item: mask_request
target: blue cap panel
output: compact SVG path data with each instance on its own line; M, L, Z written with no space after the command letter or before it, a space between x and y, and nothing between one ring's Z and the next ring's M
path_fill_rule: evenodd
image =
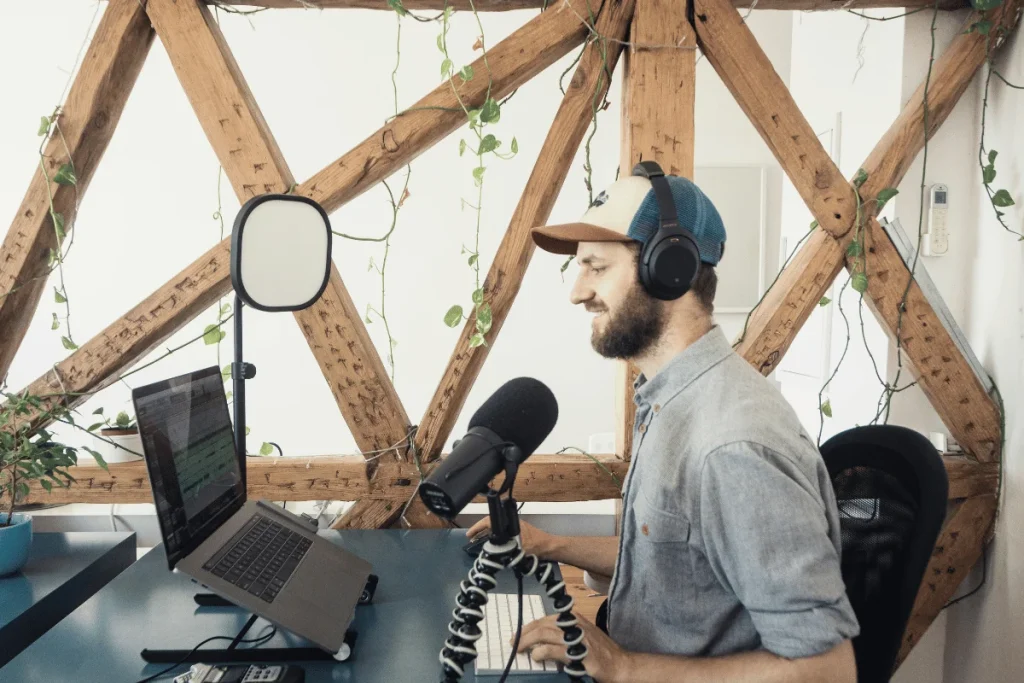
M720 261L726 236L724 225L718 212L708 197L691 180L678 176L664 176L669 183L679 223L694 235L703 262L715 265ZM653 187L648 193L634 216L627 233L629 237L645 244L658 230L660 213Z

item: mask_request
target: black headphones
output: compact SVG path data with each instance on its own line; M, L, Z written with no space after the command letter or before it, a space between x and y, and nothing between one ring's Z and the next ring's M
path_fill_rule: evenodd
M660 300L674 300L684 295L694 284L701 261L695 237L688 229L679 224L671 189L660 166L654 161L642 161L633 168L632 175L648 178L651 182L659 208L659 229L643 246L638 261L640 282L648 294Z

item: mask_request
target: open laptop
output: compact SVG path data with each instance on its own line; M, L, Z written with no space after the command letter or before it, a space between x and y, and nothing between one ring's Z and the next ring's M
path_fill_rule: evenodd
M306 520L269 502L247 500L225 394L219 368L212 367L133 389L133 401L169 568L184 573L214 593L334 653L339 651L372 568L367 562L319 536Z

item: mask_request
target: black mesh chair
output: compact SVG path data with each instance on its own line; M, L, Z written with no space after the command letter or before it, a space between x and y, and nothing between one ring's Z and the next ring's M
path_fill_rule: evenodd
M889 682L901 645L903 634L928 563L944 521L947 507L948 480L941 455L923 435L910 429L891 425L871 425L845 430L826 441L820 449L829 472L837 500L841 529L841 569L848 596L860 624L860 635L853 640L859 683Z

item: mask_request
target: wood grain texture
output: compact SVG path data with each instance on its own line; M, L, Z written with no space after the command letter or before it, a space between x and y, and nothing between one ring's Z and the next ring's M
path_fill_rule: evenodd
M140 72L153 41L154 33L144 10L136 0L110 0L102 16L60 113L43 150L46 176L52 179L63 164L72 163L77 179L75 187L46 181L38 164L0 250L0 383L5 378L44 292L48 290L49 252L57 247L57 237L50 211L50 197L52 193L54 211L62 216L66 231L73 230L77 208L87 189L118 124L126 102Z
M488 90L488 69L482 57L471 63L476 76L466 83L456 76L450 83L446 80L402 114L392 120L344 156L317 172L299 191L317 201L329 212L361 194L466 123L466 116L460 105L459 98L468 109L481 106ZM538 15L489 50L487 56L491 79L491 97L499 100L535 76L583 42L588 30L579 17L587 17L587 0L572 0L571 5L560 3ZM595 13L601 3L592 0ZM453 89L458 88L458 98Z
M908 8L933 7L935 3L927 0L756 0L756 10L834 10L875 8ZM488 12L546 8L557 4L561 0L474 0L471 4L470 0L403 0L402 5L409 11L443 11L446 3L458 11L473 11ZM386 0L218 0L218 4L290 9L334 8L392 10ZM970 6L967 0L940 0L939 7L945 10L957 9ZM755 0L733 0L733 5L738 8L746 8L754 4Z
M796 254L777 282L751 315L746 333L735 345L735 349L764 374L768 374L778 365L801 327L844 266L845 250L856 233L849 230L839 242L827 239L828 234L818 229ZM868 176L860 190L866 216L874 216L877 207L873 201L881 189L898 186L910 165L924 145L923 107L924 79L920 85L862 165ZM929 139L944 121L984 60L985 37L976 32L968 33L960 32L934 64L928 92L928 133ZM1013 26L1018 14L1001 9L997 13L998 26ZM964 31L979 17L973 12L962 27ZM1011 4L1020 7L1020 0L1012 0Z
M695 103L696 87L696 50L643 47L667 45L696 46L696 36L679 3L668 0L638 0L629 35L632 44L626 52L623 74L619 178L628 175L640 160L655 160L667 174L678 175L692 179L694 171ZM631 459L636 409L633 386L640 372L633 363L617 361L615 395L616 453L626 461Z
M903 661L955 592L971 568L982 555L983 539L991 524L995 513L996 499L994 495L967 498L949 515L934 548L931 559L925 571L908 624L903 635L903 642L897 660L897 666Z
M983 462L999 461L1001 438L1000 416L998 407L988 394L924 295L916 281L912 281L907 295L905 312L900 317L899 310L911 274L892 242L875 220L871 219L867 224L864 236L865 264L868 285L865 300L894 341L898 333L905 357L913 364L912 370L921 388L957 442L966 453Z
M621 48L619 43L608 41L604 61L600 44L592 42L584 51L542 146L531 174L483 284L484 300L492 309L492 326L486 337L489 345L470 348L470 339L476 331L474 315L466 322L440 382L419 424L416 442L425 462L433 461L444 446L486 359L497 338L518 293L535 248L530 232L532 228L546 223L584 135L591 125L594 102L600 103L608 89L610 74L615 68ZM625 40L635 0L606 0L597 22L598 32L611 38Z
M151 0L148 10L180 81L241 203L256 195L285 192L295 184L291 172L210 10L198 0ZM294 313L360 451L377 451L402 441L409 430L409 420L336 267L332 263L328 288L312 307Z
M947 473L949 489L948 494L949 499L967 498L984 495L993 495L997 492L1000 468L998 462L982 463L978 462L964 456L945 454L943 460Z
M415 492L419 478L414 464L393 461L381 464L371 478L363 456L249 457L247 461L247 482L249 497L280 501L334 500L359 501L355 507L364 511L363 520L371 526L357 528L377 528L390 524ZM561 454L557 455L534 455L521 466L514 490L519 501L561 502L618 498L628 465L611 454L596 456L598 463L582 455ZM91 456L81 454L80 465L67 470L78 481L67 488L55 488L49 494L34 481L27 503L124 503L153 502L145 462L111 463L106 470L92 463ZM355 515L338 528L351 528L352 520L361 516ZM368 506L372 502L381 503L382 513ZM503 473L494 480L495 486L504 480ZM481 495L475 502L486 502Z
M853 189L826 152L814 131L803 116L788 90L741 16L727 0L694 0L696 33L704 53L751 122L758 131L823 229L837 238L847 233L853 225L856 211L856 199Z

